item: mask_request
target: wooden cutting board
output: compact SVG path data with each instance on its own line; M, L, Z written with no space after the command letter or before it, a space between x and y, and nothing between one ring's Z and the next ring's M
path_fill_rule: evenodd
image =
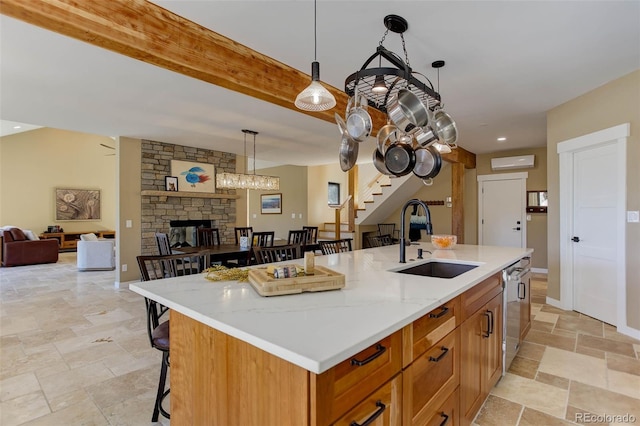
M290 278L274 278L273 275L267 273L266 267L262 268L250 269L248 275L249 281L256 291L262 296L272 296L322 291L341 289L345 286L345 276L328 268L316 265L314 269L314 275L301 276Z

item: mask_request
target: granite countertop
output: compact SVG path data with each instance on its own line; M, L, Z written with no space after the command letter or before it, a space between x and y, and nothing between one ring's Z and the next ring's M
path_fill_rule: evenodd
M521 258L532 254L532 249L466 245L458 245L452 250L434 250L430 242L407 247L407 264L399 264L399 246L395 245L324 256L315 256L316 265L322 265L345 275L346 286L341 290L270 297L259 296L249 283L208 281L203 275L189 276L130 284L130 290L161 303L189 317L317 374L321 373L405 326ZM397 273L392 271L426 262L432 259L456 263L475 264L479 266L452 279L433 278ZM415 260L418 247L425 250L424 260Z

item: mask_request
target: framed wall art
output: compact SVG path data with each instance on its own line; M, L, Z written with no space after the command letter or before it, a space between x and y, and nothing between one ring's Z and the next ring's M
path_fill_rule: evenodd
M282 214L282 194L280 193L278 194L261 194L261 214Z
M202 192L211 193L215 192L215 169L213 164L201 163L177 160L171 160L171 175L177 177L178 181L178 186L181 192Z
M55 188L55 221L101 221L101 198L99 189L83 189L61 188Z
M165 176L165 191L178 191L178 178L175 176Z

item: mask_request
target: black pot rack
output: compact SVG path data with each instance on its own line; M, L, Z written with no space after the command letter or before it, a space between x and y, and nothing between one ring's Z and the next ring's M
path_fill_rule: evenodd
M412 70L408 63L382 45L385 36L390 31L401 34L404 48L404 39L402 35L408 28L408 24L405 19L397 15L389 15L384 18L384 23L387 30L375 52L366 60L361 69L348 76L345 81L345 93L350 96L354 96L357 87L358 94L366 98L368 105L386 114L387 112L386 106L389 99L401 89L407 89L414 93L428 108L432 109L441 103L440 94L435 91L429 79L423 75ZM384 93L378 93L373 90L374 85L379 82L379 75L383 78L388 91ZM381 65L383 59L394 67L377 67L367 68L376 58ZM428 83L421 81L418 76L423 77Z

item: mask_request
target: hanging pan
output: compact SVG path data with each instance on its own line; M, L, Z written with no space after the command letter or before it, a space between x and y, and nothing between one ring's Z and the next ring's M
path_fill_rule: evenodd
M388 115L392 122L404 133L409 133L417 127L423 127L427 125L429 121L429 116L428 109L412 91L405 89L401 89L390 98L387 104L387 109Z
M366 106L366 99L362 96L356 94L356 95L350 98L347 107L346 128L349 135L355 142L363 142L371 134L372 128L372 121L371 117L364 106L362 106L363 102Z
M425 148L422 147L415 150L416 160L413 170L414 175L422 179L431 179L438 175L442 164L441 156L437 150L431 146Z
M412 136L404 134L400 137L397 143L388 147L384 155L384 162L387 169L396 176L403 176L411 172L415 164L416 158L414 150L412 146Z
M357 160L358 154L358 148L359 144L351 139L346 135L342 139L340 147L339 156L339 160L342 171L346 172L350 170L355 164Z
M392 173L386 168L384 156L378 149L374 149L373 154L373 163L375 167L378 171L384 175L391 176L393 176L393 173Z

